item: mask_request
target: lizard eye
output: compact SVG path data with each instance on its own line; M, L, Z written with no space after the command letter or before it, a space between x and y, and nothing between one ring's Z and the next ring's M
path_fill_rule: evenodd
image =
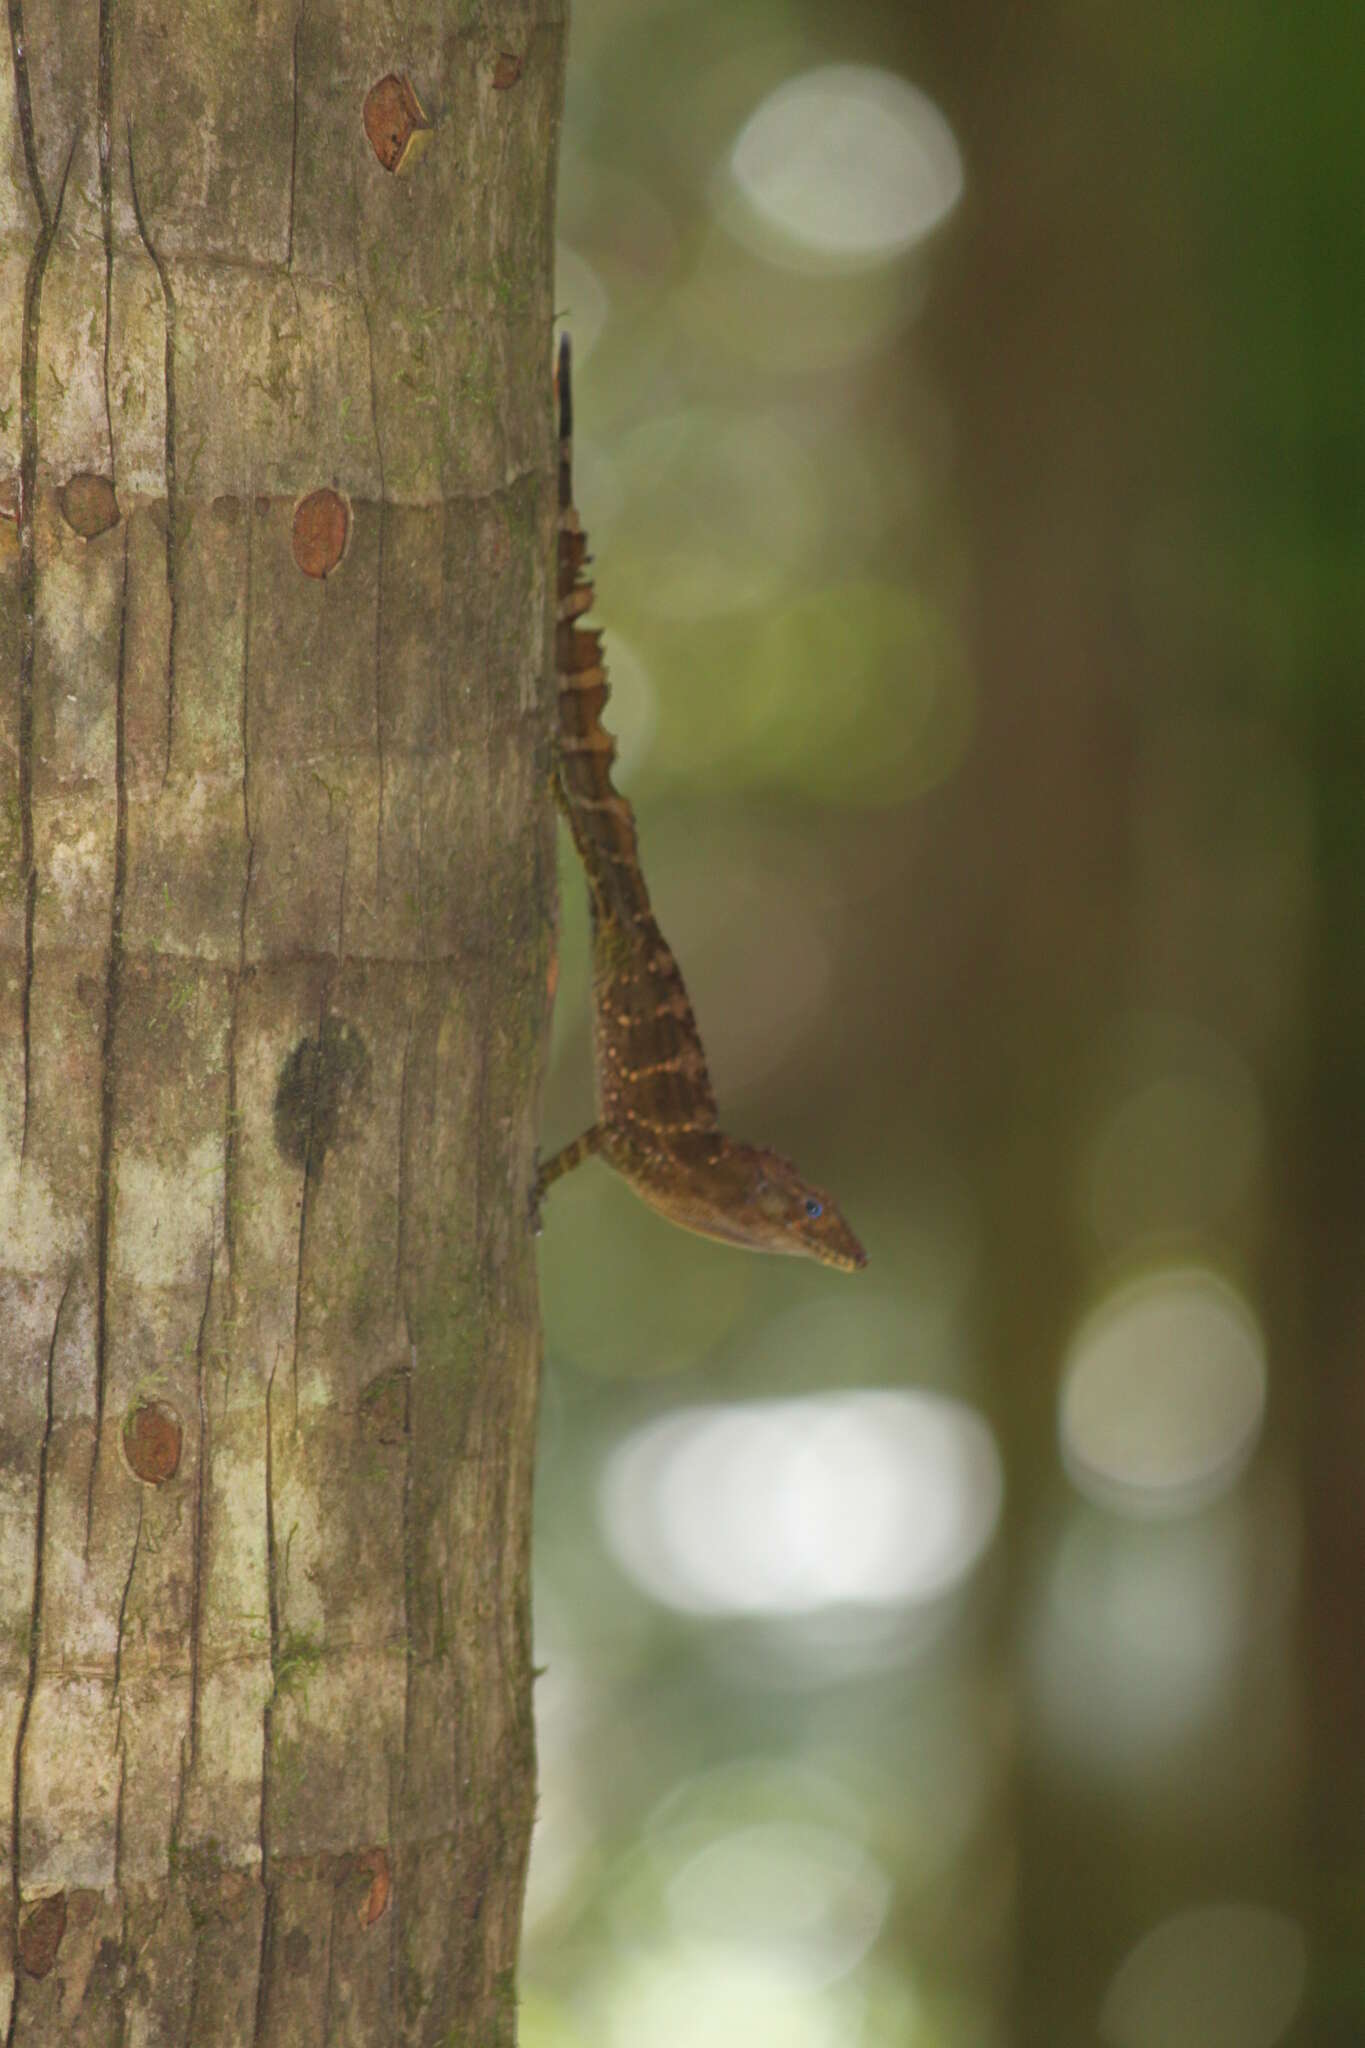
M807 1216L813 1220L819 1218L823 1212L822 1203L816 1198L812 1196L806 1198L805 1209Z

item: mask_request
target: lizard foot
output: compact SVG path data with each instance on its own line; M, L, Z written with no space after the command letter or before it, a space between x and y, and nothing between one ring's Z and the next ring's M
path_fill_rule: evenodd
M537 1170L529 1192L527 1208L527 1219L530 1236L539 1237L543 1232L543 1221L542 1206L545 1187L543 1176L539 1169L539 1160L537 1152L536 1159Z

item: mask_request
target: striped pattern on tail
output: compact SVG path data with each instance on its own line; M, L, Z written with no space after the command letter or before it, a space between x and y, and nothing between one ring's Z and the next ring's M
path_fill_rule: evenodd
M577 623L594 603L594 588L583 572L590 557L573 500L571 360L568 336L561 337L558 364L559 427L556 663L558 698L558 793L588 878L594 916L594 999L598 1086L603 1120L614 1128L657 1136L714 1129L717 1111L697 1027L680 973L653 916L640 861L633 810L610 779L616 748L601 719L609 692L599 631Z
M609 695L600 631L576 623L594 604L595 589L583 572L589 558L572 495L572 408L569 339L561 338L557 379L560 411L556 656L558 696L558 772L564 806L586 869L597 912L627 926L650 914L649 898L640 867L633 811L613 786L610 775L616 746L600 720Z

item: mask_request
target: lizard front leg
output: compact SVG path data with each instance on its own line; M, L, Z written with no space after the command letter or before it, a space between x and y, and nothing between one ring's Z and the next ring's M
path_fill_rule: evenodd
M594 1124L539 1168L531 1195L531 1220L533 1232L539 1233L541 1203L546 1192L553 1183L600 1149L608 1136L606 1125Z

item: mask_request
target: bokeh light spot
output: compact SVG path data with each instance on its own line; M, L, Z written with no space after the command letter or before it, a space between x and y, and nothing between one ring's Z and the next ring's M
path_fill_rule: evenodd
M773 419L698 406L649 419L630 433L617 452L627 511L616 539L613 585L652 615L670 621L712 617L771 601L789 568L807 557L822 530L823 508L815 465L798 440Z
M1225 1233L1253 1210L1265 1148L1263 1115L1256 1083L1245 1061L1225 1041L1188 1019L1152 1014L1127 1019L1121 1041L1106 1062L1104 1101L1085 1164L1085 1203L1096 1237L1111 1252L1179 1234Z
M857 1843L829 1829L787 1824L767 1824L734 1829L709 1842L685 1862L667 1886L666 1905L675 1930L684 1937L733 1941L749 1956L762 1955L812 1989L848 1974L872 1945L885 1917L891 1889L885 1874Z
M756 228L764 231L763 252L775 260L822 267L878 264L902 255L940 223L961 195L964 170L951 128L932 101L905 80L873 67L837 65L818 68L783 84L762 101L741 130L730 156L730 173Z
M642 1427L613 1452L602 1477L600 1504L606 1535L618 1560L635 1581L666 1605L698 1613L806 1614L837 1605L922 1606L954 1590L976 1565L996 1528L1004 1490L999 1457L988 1425L965 1404L928 1392L855 1391L802 1399L682 1409Z
M1280 1485L1259 1482L1198 1516L1140 1523L1076 1503L1047 1559L1029 1615L1027 1664L1033 1723L1069 1782L1089 1773L1103 1780L1149 1780L1153 1770L1172 1783L1178 1746L1201 1742L1247 1681L1248 1660L1260 1643L1285 1645L1297 1594L1302 1536L1293 1499ZM1244 1754L1223 1752L1234 1787L1247 1767ZM1214 1775L1206 1761L1200 1773L1200 1790L1216 1797ZM1240 1809L1246 1792L1232 1791Z
M1059 1427L1064 1464L1077 1488L1101 1505L1140 1516L1182 1513L1208 1503L1234 1483L1254 1449L1265 1405L1266 1375L1263 1339L1256 1319L1242 1297L1220 1276L1196 1266L1156 1271L1113 1292L1083 1324L1068 1355L1060 1398Z
M1273 2048L1290 2026L1302 1998L1306 1975L1306 1946L1300 1926L1284 1914L1244 1904L1221 1904L1188 1910L1159 1924L1138 1943L1113 1977L1102 2007L1101 2035L1108 2048Z
M810 1994L801 1976L757 1957L748 1957L729 1943L686 1943L673 1950L639 1954L623 1960L607 1997L607 2048L723 2048L845 2048L852 2015L845 2004Z

